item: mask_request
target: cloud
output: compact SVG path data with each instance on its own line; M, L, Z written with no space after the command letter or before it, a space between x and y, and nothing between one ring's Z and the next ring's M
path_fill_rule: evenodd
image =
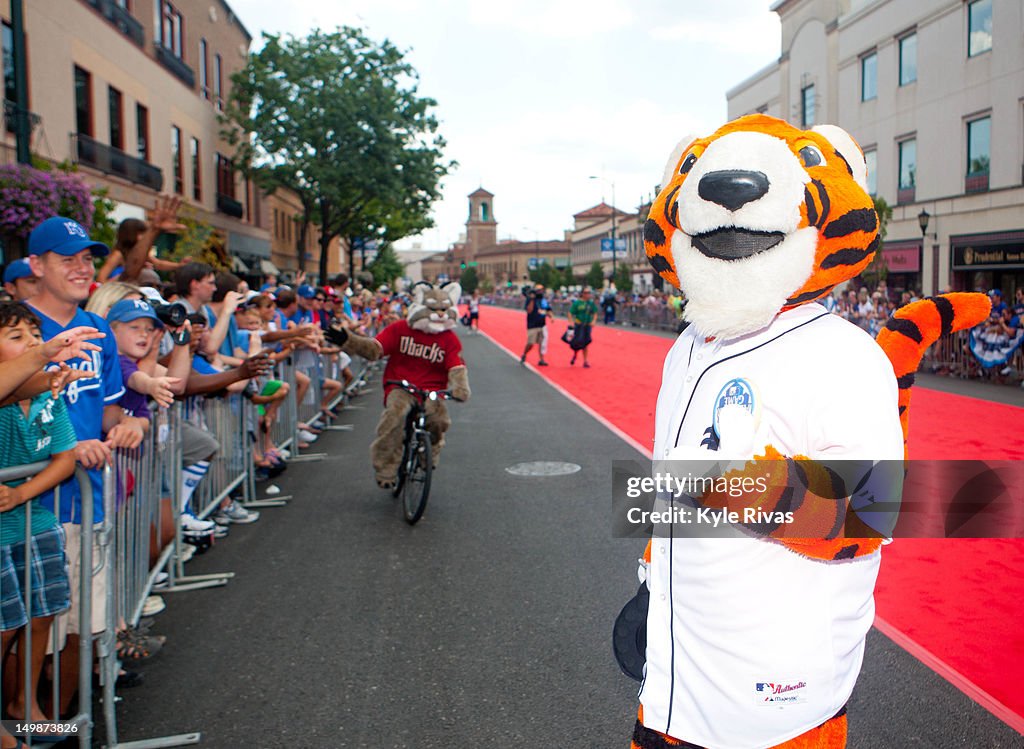
M498 27L504 30L513 30L554 37L577 38L609 33L631 25L635 16L627 0L519 0L515 2L486 1L470 3L469 18L472 25Z
M741 53L745 56L769 59L779 54L780 34L780 24L777 14L767 12L759 15L717 20L709 18L687 19L671 25L651 28L649 35L657 41L683 41L713 48L717 51L725 50Z

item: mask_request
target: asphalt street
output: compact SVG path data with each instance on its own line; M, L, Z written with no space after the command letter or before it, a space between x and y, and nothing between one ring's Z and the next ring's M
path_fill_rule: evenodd
M610 538L610 461L642 457L607 429L482 337L463 337L474 396L468 404L449 404L454 421L424 519L414 528L403 522L397 502L374 485L367 450L380 409L380 381L342 418L354 431L325 433L314 447L330 454L323 462L295 464L276 482L295 498L288 507L265 509L259 523L233 527L230 537L186 566L189 574L232 570L236 577L223 588L164 595L168 605L155 627L170 639L158 657L144 666L145 684L123 692L118 709L121 742L201 730L203 747L391 748L456 747L627 747L636 713L636 684L620 674L611 653L610 633L617 611L636 589L635 567L643 542ZM851 748L906 747L1022 747L1022 738L874 630L860 681L851 704ZM580 465L580 472L567 476L519 477L504 470L523 461L563 461Z

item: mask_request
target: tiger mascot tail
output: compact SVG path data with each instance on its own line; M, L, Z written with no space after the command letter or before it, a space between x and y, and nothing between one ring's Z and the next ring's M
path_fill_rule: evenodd
M867 189L866 161L857 143L841 128L823 124L806 131L766 115L749 115L724 125L708 137L683 139L672 156L643 230L647 259L662 278L685 293L684 319L691 324L670 352L659 400L655 442L657 458L692 459L695 450L757 468L802 477L804 493L767 492L747 501L769 510L792 510L796 519L811 517L806 527L822 527L823 513L812 515L817 486L830 483L830 470L816 458L833 456L893 460L906 449L911 384L926 349L941 336L979 324L989 315L990 301L983 294L944 294L897 309L876 338L884 358L860 332L814 303L866 270L880 246L878 217ZM734 746L837 749L846 745L845 704L856 678L873 609L872 595L882 539L852 537L843 522L825 516L825 532L813 538L786 538L772 528L745 527L750 537L727 548L712 541L655 538L645 551L641 573L650 601L644 639L647 665L633 749L727 745ZM801 668L834 674L832 683L817 681L818 705L807 708L811 679L784 684L777 713L761 707L763 692L779 685L767 680L769 672L796 674ZM844 418L822 421L821 406L837 399L872 406L878 429L850 431L860 414L848 405ZM803 639L793 634L810 617L851 644L844 653L816 650L811 629ZM788 611L771 611L770 622L748 609L761 593L790 601L803 620L787 619ZM748 572L762 587L745 589L724 571L749 559ZM713 604L685 594L713 578L719 587ZM731 658L765 678L752 695L749 675L727 670ZM752 644L771 641L789 659L778 663ZM733 508L733 498L704 494L705 507ZM733 382L747 388L741 403L722 395ZM728 637L701 622L717 618L730 622ZM841 391L832 381L835 368L849 369ZM745 366L752 369L766 392L747 384ZM699 441L709 415L714 415L712 439ZM814 422L814 440L798 429ZM679 622L685 622L686 641L677 640ZM886 358L895 376L898 398L886 369ZM717 358L715 346L738 353ZM884 405L898 400L898 414ZM796 340L810 342L797 353ZM746 589L748 598L728 592ZM867 383L852 372L868 373Z

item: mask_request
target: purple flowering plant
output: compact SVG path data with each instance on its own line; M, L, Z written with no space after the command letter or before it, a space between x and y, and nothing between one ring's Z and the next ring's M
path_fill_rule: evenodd
M93 217L93 203L90 189L78 175L71 173L43 171L24 164L0 165L0 235L12 238L26 239L34 227L49 217L61 215L77 220L87 231L91 230Z

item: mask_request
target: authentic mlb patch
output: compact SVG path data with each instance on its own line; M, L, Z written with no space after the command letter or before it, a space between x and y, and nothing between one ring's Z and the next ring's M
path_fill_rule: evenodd
M807 702L808 689L806 681L798 679L784 679L786 680L760 681L754 683L754 691L755 701L760 704L766 705L783 706Z

